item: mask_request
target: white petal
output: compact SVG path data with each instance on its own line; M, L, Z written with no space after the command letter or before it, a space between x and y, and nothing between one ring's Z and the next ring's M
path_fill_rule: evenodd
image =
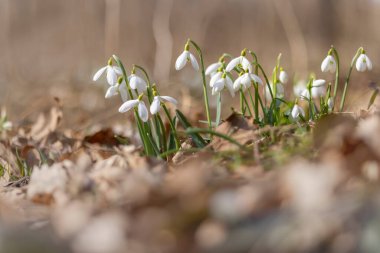
M365 55L365 59L367 67L368 70L372 70L372 62L367 55Z
M289 78L287 73L284 71L280 71L279 78L280 82L284 84L285 84L287 83Z
M105 98L109 98L118 94L118 86L116 85L112 86L110 86L107 90L106 95L105 93Z
M304 80L300 80L300 82L299 80L295 86L294 84L293 91L296 96L300 96L301 94L304 90L305 88L306 90L306 82Z
M130 100L125 102L120 106L119 111L121 113L127 112L128 111L134 107L138 104L139 104L139 100L135 99L136 100Z
M146 91L147 87L147 82L146 84L145 80L138 76L136 76L136 87L138 91L138 93L142 93Z
M191 53L189 53L189 58L193 68L195 68L193 69L197 71L199 70L199 66L197 61L193 54Z
M111 66L107 66L107 80L110 85L114 85L117 81L117 77L116 73L112 67Z
M313 98L317 98L321 97L325 95L326 91L325 87L321 86L317 86L319 87L312 87L311 90L312 96Z
M119 85L119 92L121 96L123 102L125 102L129 99L129 95L126 84L124 81Z
M169 96L160 96L160 98L173 104L176 105L178 104L177 100Z
M284 91L284 87L282 83L277 83L277 92L276 96L277 98L281 98L284 97L284 93L285 93Z
M298 105L294 105L293 109L292 110L291 115L293 119L297 119L299 115L299 112Z
M158 96L155 96L152 103L150 107L150 111L152 115L153 113L153 115L159 112L159 111L161 107L160 100Z
M226 68L227 73L228 72L231 72L240 62L240 57L236 57L238 58L235 58L229 62Z
M263 85L263 83L260 77L254 74L249 74L251 79L255 82L261 85Z
M121 75L122 75L122 71L120 67L116 66L114 66L112 67L116 74Z
M300 95L301 99L310 99L310 94L309 90L305 88L301 93Z
M189 52L187 51L183 51L179 56L176 61L175 65L175 69L178 70L180 70L186 65Z
M227 89L228 89L232 97L236 96L235 95L235 92L233 87L233 83L231 79L227 76L225 80Z
M215 91L214 94L218 92L222 91L225 85L225 79L219 79L213 86L213 90Z
M213 75L210 81L210 87L213 87L214 83L218 81L220 78L221 80L222 74L222 72L217 72L217 73Z
M93 77L93 81L97 81L107 68L107 66L103 67L97 71Z
M239 90L242 85L242 82L243 76L239 76L235 81L234 80L233 87L235 91Z
M322 86L327 82L325 80L321 79L316 79L318 80L314 80L312 86L314 87L318 87Z
M148 111L144 102L143 101L139 101L138 106L138 113L140 117L143 122L147 122L148 120Z
M246 57L242 56L241 55L240 61L242 66L244 70L249 70L250 74L252 71L252 66L248 59Z
M328 57L327 55L323 61L322 60L321 66L321 70L322 72L326 72L329 71L329 67L331 60L332 62L331 58L335 59L330 55L328 55ZM335 60L334 61L335 63Z
M356 67L357 71L362 72L364 72L366 70L367 66L365 62L365 55L363 54L361 54L358 58L356 62Z
M214 63L207 67L206 71L205 72L206 75L211 75L211 74L216 72L222 65L222 63L218 62L216 63Z

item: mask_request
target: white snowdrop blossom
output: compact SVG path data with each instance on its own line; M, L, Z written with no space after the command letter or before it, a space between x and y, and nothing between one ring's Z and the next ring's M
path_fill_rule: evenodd
M140 95L138 99L130 100L125 102L120 106L119 111L121 113L127 112L133 108L137 107L139 116L143 122L147 122L148 120L148 111L144 101L141 100L142 96Z
M250 73L247 72L242 75L238 77L235 81L233 85L234 90L236 91L242 88L243 91L247 90L252 84L252 82L257 83L261 85L263 84L262 81L259 76L256 75L251 73Z
M363 51L362 54L359 56L356 62L356 67L357 71L362 72L366 71L367 69L368 71L372 70L372 62L369 58L365 53L363 49Z
M297 82L293 87L293 91L296 97L297 95L297 97L301 96L302 92L306 89L306 82L305 80L301 80Z
M285 94L285 92L283 84L281 82L277 82L276 90L276 94L274 94L272 95L276 98L283 98ZM268 85L266 85L265 95L267 100L271 101L272 98L271 95ZM273 93L274 93L274 89L273 84L271 81L269 84L271 88L272 92Z
M235 94L235 92L233 86L233 82L229 76L228 77L226 73L223 73L220 79L219 79L213 84L212 89L212 95L214 95L220 92L225 88L227 88L233 98Z
M116 95L120 94L121 97L123 102L127 101L129 98L129 96L126 84L124 80L120 77L116 85L111 85L107 90L105 96L105 98L110 98Z
M229 72L231 72L236 66L241 65L242 68L246 71L252 72L252 68L251 64L247 58L245 57L246 53L246 49L244 49L241 53L241 55L240 56L235 58L230 61L226 67L226 71Z
M334 57L330 54L329 53L323 61L322 60L321 67L321 71L323 72L327 72L334 73L336 70L336 61Z
M118 79L118 75L122 75L122 72L120 68L116 66L112 66L112 58L110 58L107 65L98 70L93 77L93 81L97 81L105 71L108 84L111 85L115 85Z
M312 98L318 98L324 96L326 92L326 88L324 86L326 82L325 80L321 79L316 79L318 80L313 80L311 91ZM302 98L300 99L310 99L310 93L308 89L306 87L301 93L300 97Z
M137 90L139 94L140 94L146 91L147 87L147 84L144 79L136 75L133 70L132 75L128 76L128 78L129 84L131 89Z
M297 121L299 119L300 115L303 117L305 117L305 113L303 109L297 104L295 104L292 109L291 114L292 118Z
M219 61L219 62L214 63L208 66L205 71L205 74L211 76L211 77L215 74L217 73L218 69L222 67L223 65L223 63Z
M279 76L279 79L282 84L286 84L288 82L289 78L287 73L281 68Z
M218 72L214 74L210 80L210 83L209 84L211 88L212 88L217 81L222 78L223 73L220 71L218 71Z
M186 63L189 62L190 62L193 68L197 71L199 70L199 66L197 61L195 57L192 53L189 52L189 44L187 43L184 50L179 56L176 61L175 66L176 71L180 70L185 67Z
M169 96L160 96L156 95L153 99L152 103L150 107L150 111L153 115L158 113L160 111L162 103L167 102L169 102L175 105L178 105L177 100Z

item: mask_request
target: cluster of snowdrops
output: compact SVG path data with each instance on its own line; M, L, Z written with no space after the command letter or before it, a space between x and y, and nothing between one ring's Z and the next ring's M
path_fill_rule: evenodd
M335 83L328 82L322 79L317 79L313 73L308 80L298 82L293 87L295 99L291 101L285 100L284 86L289 80L288 75L280 64L281 53L278 57L270 79L262 67L255 52L247 49L242 50L240 56L234 57L225 53L214 63L205 68L202 51L196 43L189 39L186 43L183 51L176 60L175 69L180 70L189 63L196 72L200 72L202 78L206 120L207 128L193 128L184 115L178 109L173 116L166 103L177 105L177 100L172 97L160 95L156 84L151 82L149 76L143 67L134 64L129 75L120 59L114 55L109 60L107 66L101 68L94 75L93 80L96 81L105 73L109 85L105 97L109 98L120 94L123 102L118 111L122 113L133 110L145 154L151 156L166 157L180 149L180 134L177 130L177 124L181 124L185 130L185 134L191 137L197 148L203 148L216 135L240 146L238 142L223 134L214 131L214 128L220 124L222 105L222 92L226 90L232 96L239 94L241 114L250 118L261 127L267 125L301 124L313 121L328 113L339 110L343 111L351 74L354 67L360 72L372 69L372 63L363 48L359 48L352 60L343 88L339 109L335 107L340 77L340 69L339 56L337 51L332 45L321 65L321 71L335 73ZM215 120L211 118L209 102L210 97L217 99ZM166 129L163 117L168 121L171 129ZM306 106L299 105L300 100L306 101ZM192 53L189 49L194 49L198 58ZM208 95L208 85L211 89L211 96ZM149 111L146 105L146 101L149 105ZM371 100L375 100L376 93ZM164 111L164 116L159 112Z

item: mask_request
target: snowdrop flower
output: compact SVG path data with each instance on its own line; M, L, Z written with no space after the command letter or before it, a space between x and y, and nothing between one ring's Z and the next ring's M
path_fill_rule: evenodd
M313 80L312 84L311 91L312 98L318 98L324 96L326 92L326 88L324 86L326 82L325 80L321 79L316 79L318 80ZM308 89L306 87L301 93L301 99L310 99L310 93Z
M306 82L305 80L301 80L297 82L293 87L293 91L296 97L297 95L297 97L301 96L302 92L306 89Z
M242 88L244 92L248 88L252 85L252 81L261 85L263 84L262 81L259 76L256 75L248 72L245 72L245 73L239 76L235 81L233 85L234 90L236 91Z
M129 98L129 96L126 84L122 77L119 77L119 78L116 85L113 85L108 88L105 95L105 98L109 98L118 94L120 94L121 97L123 102L127 101Z
M175 66L175 68L177 71L182 69L186 64L189 60L190 61L193 68L197 71L199 70L199 66L197 61L195 57L192 53L189 52L189 47L190 47L188 43L186 43L184 51L179 56L176 61Z
M213 84L212 89L212 95L214 95L219 92L226 88L228 89L232 97L234 97L235 94L234 93L233 83L230 77L228 77L226 73L223 73L220 79L219 79Z
M121 113L127 112L133 108L137 107L138 109L138 114L141 119L143 122L147 122L148 120L148 111L146 106L143 100L142 99L143 94L142 94L137 98L139 99L130 100L125 102L120 106L119 111Z
M8 121L7 116L6 110L4 108L1 110L0 119L0 132L3 131L7 131L11 130L13 126L12 122Z
M296 121L298 121L298 120L300 116L305 117L305 113L303 109L297 104L297 100L292 110L291 113L292 118Z
M177 100L169 96L160 96L156 94L153 95L155 95L153 99L153 101L150 107L150 111L153 115L158 113L160 111L162 103L167 102L169 102L175 105L177 105Z
M120 68L116 66L112 66L112 59L111 57L108 61L108 62L107 66L103 67L97 71L93 77L93 81L97 81L104 72L106 71L106 75L108 84L111 85L115 85L117 81L117 75L122 75L122 72Z
M144 79L143 79L135 74L135 69L132 69L131 75L129 76L128 77L129 84L131 89L137 90L139 94L140 94L146 91L147 87L147 84Z
M362 72L366 71L367 70L372 70L372 63L368 56L366 55L364 50L362 50L362 52L360 56L358 58L356 62L356 67L357 71Z
M215 73L210 80L210 83L209 84L211 88L212 88L217 81L222 78L223 73L221 69L219 69L218 72Z
M221 70L223 69L224 61L224 55L220 57L218 62L214 63L210 65L206 68L205 74L211 76L211 77L218 72L220 72L217 70L221 69Z
M246 53L246 49L244 49L241 53L241 55L240 56L233 59L229 62L226 68L227 73L228 72L231 72L236 66L241 65L242 68L246 71L252 72L252 67L248 59L245 57Z
M336 62L335 58L331 55L331 52L329 52L325 59L322 62L321 67L321 71L323 72L327 72L334 73L336 70Z
M282 84L286 84L287 83L289 79L288 74L282 69L284 68L280 68L280 70L279 79Z
M283 98L285 94L285 92L283 84L281 82L277 82L276 89L276 94L274 94L272 95L276 98ZM267 100L271 101L272 98L270 92L268 85L266 85L265 95ZM273 84L271 81L269 84L271 88L272 92L274 92L274 89Z

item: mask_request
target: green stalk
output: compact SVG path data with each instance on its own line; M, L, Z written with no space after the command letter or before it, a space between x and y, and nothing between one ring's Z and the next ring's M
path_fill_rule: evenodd
M190 42L195 48L197 52L200 59L201 67L201 71L203 83L204 102L205 104L206 113L208 124L209 129L212 129L212 124L211 120L209 104L209 100L208 96L206 80L204 64L202 51L201 50L199 46L193 41L189 39L188 42Z
M259 123L260 119L259 118L259 99L258 84L256 83L254 83L255 93L255 105L254 109L255 117L255 122L258 123Z
M336 63L336 70L335 83L334 88L333 101L334 105L333 106L332 111L334 111L335 105L337 94L338 87L339 83L339 79L340 63L339 56L337 51L332 45L331 49L334 55L334 56Z
M178 137L177 131L176 130L172 119L171 118L169 111L164 103L162 106L164 110L168 120L173 134L175 138L176 151L177 150L181 149L180 148L180 143Z
M221 118L222 102L222 96L220 91L217 96L217 105L216 110L217 108L216 112L215 127L217 127L220 123Z
M124 80L125 81L127 85L127 89L130 97L131 99L135 99L134 98L132 91L130 87L128 78L126 72L126 71L122 62L119 58L118 56L114 55L113 56L113 57L117 63L120 68L121 68Z
M361 46L357 51L355 55L352 60L348 74L346 79L344 88L342 98L340 105L340 110L338 111L342 112L344 108L345 101L347 93L347 89L349 84L350 78L352 71L352 70L357 59L360 55L363 49Z

